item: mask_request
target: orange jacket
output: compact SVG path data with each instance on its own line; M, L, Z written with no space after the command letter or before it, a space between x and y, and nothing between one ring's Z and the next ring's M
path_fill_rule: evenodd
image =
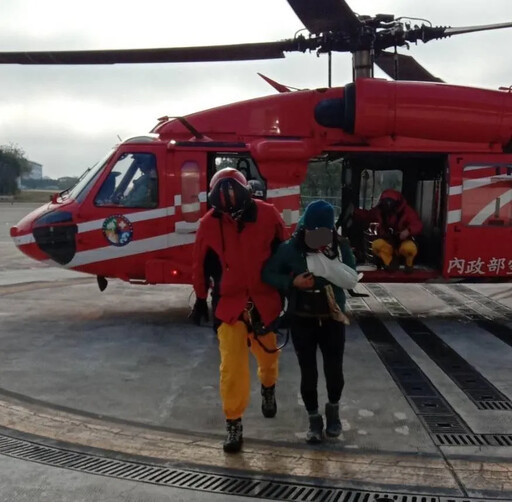
M225 214L218 216L211 210L201 219L195 242L193 262L193 287L198 298L206 298L208 293L205 281L204 261L209 250L217 254L222 268L222 275L220 281L220 296L215 315L221 321L232 324L238 320L250 298L261 315L262 322L267 325L279 316L281 309L281 298L277 290L262 282L261 275L263 266L271 254L273 245L286 239L287 235L283 220L273 205L259 200L253 200L255 205L254 221L245 221L242 231L238 231L238 224L229 216Z

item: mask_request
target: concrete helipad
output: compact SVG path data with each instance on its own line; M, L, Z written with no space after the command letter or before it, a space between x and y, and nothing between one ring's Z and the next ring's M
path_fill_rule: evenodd
M221 447L224 423L218 391L218 347L212 328L192 326L187 320L191 290L190 286L134 286L115 280L100 294L94 278L64 270L46 268L17 254L5 230L31 208L0 205L0 454L76 470L82 463L60 464L51 462L63 451L98 458L247 480L261 480L326 489L317 500L353 500L336 496L343 490L373 494L373 501L384 494L425 495L429 500L512 499L512 291L510 285L360 285L357 290L370 296L350 300L354 321L347 331L345 362L346 387L342 399L343 436L313 448L303 443L307 420L299 395L299 371L291 345L283 350L278 388L278 416L265 420L260 413L259 389L254 370L251 403L244 418L245 450L235 457L224 454ZM261 498L292 500L277 491ZM325 401L324 380L320 378L321 402ZM240 495L261 496L254 490Z

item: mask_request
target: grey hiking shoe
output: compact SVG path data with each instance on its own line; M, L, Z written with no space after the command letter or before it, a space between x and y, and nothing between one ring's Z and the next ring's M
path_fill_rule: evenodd
M341 434L342 430L341 422L339 416L339 404L326 403L325 407L326 423L326 428L325 432L328 437L337 437Z
M323 439L323 419L321 415L317 413L315 414L309 415L309 428L306 434L306 442L312 444L320 443Z

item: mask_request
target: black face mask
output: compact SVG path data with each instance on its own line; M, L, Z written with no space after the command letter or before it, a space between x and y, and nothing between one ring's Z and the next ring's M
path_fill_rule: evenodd
M379 203L379 207L384 213L388 213L393 211L396 207L396 202L394 199L388 198L383 198Z

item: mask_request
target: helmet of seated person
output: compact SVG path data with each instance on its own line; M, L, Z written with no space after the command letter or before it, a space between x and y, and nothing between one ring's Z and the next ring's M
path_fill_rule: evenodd
M215 173L210 182L210 191L208 195L209 204L217 211L229 214L234 219L239 219L251 201L251 195L250 188L246 179L243 174L233 168L224 168Z
M153 154L137 154L135 161L137 167L143 174L156 176L156 166L155 159Z
M262 181L255 179L247 181L250 188L252 198L257 199L263 200L265 201L267 197L267 191L265 185Z

